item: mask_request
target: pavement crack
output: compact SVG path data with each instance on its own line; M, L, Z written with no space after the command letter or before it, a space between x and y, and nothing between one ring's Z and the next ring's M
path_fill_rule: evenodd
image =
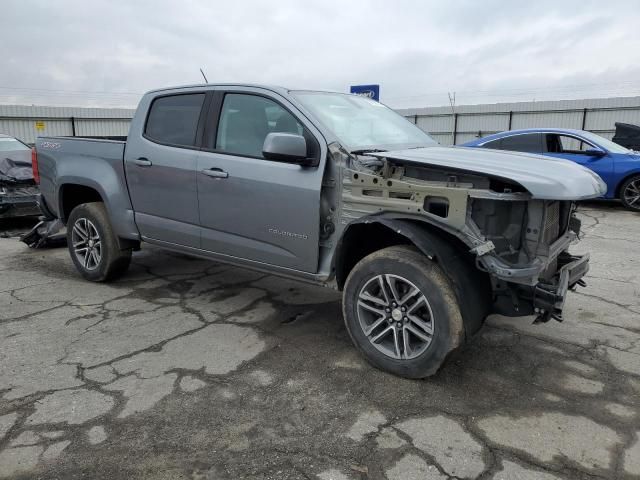
M576 291L575 294L586 297L598 299L599 300L610 305L613 305L624 309L635 315L639 314L630 308L638 305L633 304L625 304L609 299L604 298L598 295L588 294L581 291Z

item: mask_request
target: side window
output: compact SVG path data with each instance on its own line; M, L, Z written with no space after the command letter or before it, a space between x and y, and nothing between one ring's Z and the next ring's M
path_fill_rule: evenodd
M482 145L483 148L496 149L501 149L501 139L497 139L486 143Z
M291 113L272 100L260 96L248 94L226 94L224 100L220 116L215 145L215 149L224 152L240 155L262 158L262 148L267 134L273 132L279 132L303 135L304 129Z
M542 134L526 134L524 135L516 135L502 138L500 149L505 150L529 153L542 154Z
M160 143L182 146L195 146L198 121L205 96L204 92L197 94L187 94L159 97L154 100L151 105L145 129L145 136L151 140Z
M594 148L598 148L581 139L575 137L564 135L556 135L558 139L559 151L565 153L580 154L584 154L586 150Z

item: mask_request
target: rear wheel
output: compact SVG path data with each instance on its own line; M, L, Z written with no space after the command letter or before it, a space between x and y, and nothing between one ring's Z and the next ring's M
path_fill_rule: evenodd
M633 211L640 211L640 175L636 175L626 180L621 187L620 192L620 199L625 207Z
M394 246L376 252L366 257L357 264L347 278L344 291L343 306L346 327L354 344L374 366L395 374L411 378L421 378L434 374L441 366L450 352L460 345L464 336L463 320L452 285L438 265L412 247Z
M131 258L131 250L121 250L117 238L112 230L104 204L100 202L82 204L74 208L69 217L67 224L67 241L70 255L75 266L85 279L98 282L111 280L123 274L128 268Z

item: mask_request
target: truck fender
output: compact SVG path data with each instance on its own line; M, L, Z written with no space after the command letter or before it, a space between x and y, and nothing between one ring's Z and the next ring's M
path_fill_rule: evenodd
M343 233L343 239L350 228L355 225L366 223L377 223L405 238L431 260L437 262L452 283L464 321L466 337L470 337L479 330L491 309L492 301L491 281L487 273L480 270L476 267L473 255L469 252L468 248L459 241L445 232L439 232L435 226L429 223L418 220L380 216L361 218L349 224ZM336 258L339 259L342 241L338 245Z
M126 185L126 180L122 177L108 165L91 164L91 168L79 165L80 162L67 161L59 174L56 195L58 203L58 214L62 217L62 205L61 188L65 185L76 185L88 187L96 191L101 197L107 210L113 228L119 238L135 240L139 240L139 233L134 220L134 216Z

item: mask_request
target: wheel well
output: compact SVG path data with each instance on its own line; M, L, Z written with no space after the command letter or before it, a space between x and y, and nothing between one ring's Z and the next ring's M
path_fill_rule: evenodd
M618 198L620 197L621 189L622 185L628 180L633 177L638 176L640 176L640 172L633 172L625 177L620 181L616 187L615 193L615 197Z
M343 236L335 264L338 288L342 290L349 274L355 265L366 256L376 251L395 245L414 245L424 252L424 249L414 243L406 236L393 230L388 226L375 222L357 224L350 226ZM469 249L457 238L423 222L411 222L410 223L438 237L448 244L465 252Z
M60 192L60 208L62 222L66 222L72 210L77 206L84 203L95 202L104 202L99 192L92 188L87 186L72 184L66 184L61 187Z
M342 290L347 277L355 265L366 256L376 251L392 246L405 244L410 245L411 243L407 238L383 225L378 223L364 223L350 226L343 236L339 253L338 258L336 258L336 279L339 289Z
M336 282L341 291L350 272L361 259L375 251L395 245L413 245L430 258L437 262L451 281L455 289L465 326L465 335L470 336L478 331L490 311L493 300L491 278L487 273L478 269L467 245L456 237L425 222L407 219L386 221L382 219L374 222L351 225L345 233L336 256Z

